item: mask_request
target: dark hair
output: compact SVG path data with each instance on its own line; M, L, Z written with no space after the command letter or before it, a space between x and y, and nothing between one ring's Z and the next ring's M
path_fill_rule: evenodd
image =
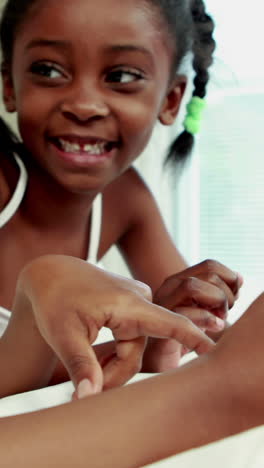
M169 33L176 46L175 49L175 56L172 70L175 74L188 51L193 50L193 66L196 73L194 81L194 87L193 96L204 97L206 93L206 88L209 77L208 69L212 63L213 59L213 52L215 48L215 42L213 38L214 24L212 18L208 16L205 10L205 6L203 0L145 0L145 2L153 4L160 12L168 28ZM10 67L12 62L13 49L16 35L25 18L29 11L39 0L8 0L3 11L2 18L0 24L0 38L3 56L3 68ZM168 154L167 161L175 162L180 161L184 161L192 149L195 137L185 130L175 141L171 146ZM2 141L4 145L4 150L9 152L18 148L18 141L1 118L0 121L0 129Z
M159 8L169 28L169 33L174 40L176 45L175 50L174 73L176 73L183 59L189 51L193 51L193 67L195 72L193 96L204 98L206 94L206 87L209 80L209 74L208 70L213 61L213 53L215 49L215 42L213 38L214 26L213 20L206 12L203 0L146 0ZM194 136L185 129L172 144L169 150L166 162L184 162L192 150L194 142Z
M0 38L2 53L2 70L10 68L12 63L13 49L16 35L27 13L36 1L37 0L8 0L3 8L0 26ZM23 145L15 134L0 116L1 152L2 156L11 156L16 153L23 157L25 153L25 149Z

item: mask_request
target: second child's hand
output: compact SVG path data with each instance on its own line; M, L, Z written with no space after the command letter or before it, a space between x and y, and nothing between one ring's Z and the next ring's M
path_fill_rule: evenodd
M190 319L199 327L206 332L216 341L222 334L226 327L226 320L228 315L228 311L234 304L238 296L243 280L239 274L231 270L219 262L211 260L207 260L194 266L188 268L170 277L163 283L154 296L154 302L176 313L182 314ZM163 372L171 369L175 369L179 364L181 357L189 351L186 347L182 347L179 343L171 340L159 340L150 338L145 351L142 370L145 372Z

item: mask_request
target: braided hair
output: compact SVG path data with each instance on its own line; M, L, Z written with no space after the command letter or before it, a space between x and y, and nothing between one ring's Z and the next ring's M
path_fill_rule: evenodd
M213 38L214 26L213 19L207 14L203 0L148 0L160 10L168 27L169 32L175 43L175 58L172 71L175 75L181 63L187 52L192 51L193 55L193 67L195 72L193 97L205 98L206 93L206 89L209 78L209 74L208 70L213 61L213 55L215 48L215 42ZM177 162L184 162L192 150L194 142L194 136L185 129L172 144L169 150L166 162L176 163Z
M27 13L36 2L36 0L11 0L7 1L3 10L0 25L0 39L2 55L2 63L1 68L2 72L7 69L11 68L15 38L19 28L23 22ZM16 135L0 116L1 153L1 157L9 157L14 155L14 153L18 153L23 159L23 154L27 154L24 146Z
M204 98L206 94L206 87L209 80L209 74L208 70L213 61L213 54L215 47L215 42L213 38L214 24L212 19L205 11L204 3L200 0L193 0L191 10L194 27L194 38L192 50L193 52L193 67L195 72L193 96ZM168 156L168 160L172 159L182 161L186 158L193 148L194 140L194 136L186 130L184 130L171 146Z

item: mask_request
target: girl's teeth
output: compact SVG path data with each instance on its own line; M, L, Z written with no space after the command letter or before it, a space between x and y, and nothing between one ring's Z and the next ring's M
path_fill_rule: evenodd
M104 143L98 143L93 145L91 144L87 144L82 146L77 143L71 143L67 141L60 139L59 141L62 148L65 152L74 153L78 153L85 152L90 154L97 155L103 154L106 150L106 144Z

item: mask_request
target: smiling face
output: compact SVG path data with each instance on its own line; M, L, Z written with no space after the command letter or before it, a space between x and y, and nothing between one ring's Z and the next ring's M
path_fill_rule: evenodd
M92 190L99 191L129 167L145 147L151 135L155 123L158 118L165 124L171 124L178 110L184 87L184 79L169 88L172 54L165 28L158 28L152 12L143 0L99 0L95 2L87 0L47 0L38 2L18 31L14 47L12 70L4 75L4 97L8 111L17 111L20 132L25 145L38 165L60 184L70 190L79 192Z

